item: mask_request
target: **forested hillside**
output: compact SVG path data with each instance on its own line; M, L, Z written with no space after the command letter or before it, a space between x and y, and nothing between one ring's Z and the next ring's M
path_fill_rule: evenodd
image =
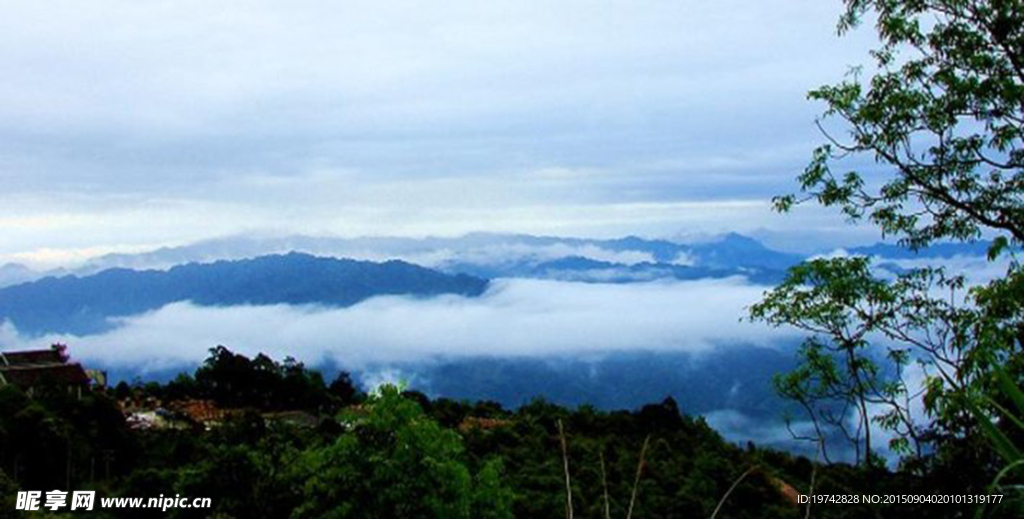
M434 399L388 386L369 396L356 389L344 372L330 383L290 358L281 363L261 355L251 359L217 347L200 369L166 384L120 384L114 389L93 391L79 400L62 391L30 398L9 386L0 390L0 485L7 501L20 489L96 489L98 496L211 496L216 517L259 518L304 517L490 517L565 518L570 494L574 517L626 517L632 507L632 517L692 518L717 516L735 518L804 518L808 508L794 501L802 494L817 494L934 494L984 492L985 479L970 467L943 467L940 461L926 473L909 468L895 472L878 467L828 466L753 445L736 446L726 442L701 419L683 416L672 398L631 411L600 412L586 405L571 410L538 400L512 411L493 403ZM960 517L976 508L926 505L813 505L810 517ZM160 517L209 517L211 510L173 509ZM145 423L136 420L154 408L159 419ZM13 503L1 504L0 517L12 516ZM140 517L140 510L125 510L123 517ZM198 402L203 402L204 414L192 413ZM1014 517L997 511L992 517Z

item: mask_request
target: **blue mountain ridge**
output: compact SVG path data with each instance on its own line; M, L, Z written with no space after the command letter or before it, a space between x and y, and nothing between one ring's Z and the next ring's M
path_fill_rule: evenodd
M318 257L297 253L243 260L221 261L206 264L192 263L171 268L167 271L111 269L86 277L73 276L53 277L0 289L0 320L10 320L22 334L68 333L78 335L100 333L114 327L108 318L134 315L158 309L169 303L186 300L201 306L261 305L278 304L317 304L339 307L349 306L374 296L385 295L433 296L443 294L478 296L486 289L489 281L464 274L450 275L401 261L374 262Z
M180 300L206 306L285 304L319 304L338 307L349 306L376 295L408 295L425 297L440 294L481 295L491 278L528 278L597 283L627 283L665 279L688 280L742 276L755 284L770 285L780 282L788 268L804 260L804 256L772 250L754 239L731 232L709 242L687 244L631 236L615 239L565 238L533 235L476 233L457 238L315 238L295 236L262 240L226 239L133 255L107 255L74 275L56 275L0 289L0 320L10 320L22 334L36 336L48 333L94 334L113 328L110 318L141 314ZM990 243L981 241L975 243L939 244L914 252L888 243L849 249L849 253L882 257L878 267L895 272L901 269L892 260L984 255ZM380 263L338 258L328 251L378 250L380 256L421 254L439 250L454 251L454 255L430 269L400 259ZM248 258L186 263L163 270L141 270L141 265L166 264L181 260L254 253L288 248L314 249L316 253L293 252ZM649 259L629 264L607 256L636 253ZM586 250L599 252L597 258L578 255ZM24 268L8 268L22 277ZM133 265L133 269L101 265Z

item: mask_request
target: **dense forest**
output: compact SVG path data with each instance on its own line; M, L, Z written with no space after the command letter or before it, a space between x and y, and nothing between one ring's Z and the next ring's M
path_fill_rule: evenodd
M320 374L289 358L279 362L262 355L251 359L219 346L193 375L183 374L169 383L123 383L76 397L61 390L29 397L10 385L0 390L0 476L0 517L13 516L16 490L95 489L98 497L175 495L212 498L213 510L175 509L151 514L172 517L444 517L566 517L570 499L573 517L714 517L745 518L843 517L965 517L984 512L984 517L1020 517L1010 501L983 511L976 506L932 505L800 505L797 494L984 494L989 476L982 466L948 465L936 457L926 469L907 465L894 472L878 466L829 465L748 444L743 447L726 442L700 418L682 416L672 398L631 411L601 412L585 405L572 410L539 400L512 411L491 402L457 402L385 386L367 396L343 373L328 384ZM216 420L195 419L173 404L199 401L221 411ZM162 426L142 427L125 417L146 406L159 408ZM95 510L93 516L141 516L141 510Z

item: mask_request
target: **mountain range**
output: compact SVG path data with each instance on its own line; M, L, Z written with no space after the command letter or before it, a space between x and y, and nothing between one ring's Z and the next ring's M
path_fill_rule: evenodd
M756 283L774 284L788 268L809 256L772 250L755 239L733 233L700 242L685 243L631 236L613 239L597 239L510 234L474 233L454 238L406 238L384 237L343 238L296 235L275 237L237 236L214 239L176 247L165 247L146 252L130 254L121 253L98 256L77 267L38 272L14 263L0 266L0 288L51 276L59 277L70 274L88 276L112 268L143 269L167 269L177 265L252 258L267 255L299 252L319 256L376 261L398 259L451 274L465 273L487 278L521 277L603 282L632 282L661 278L692 279L741 275ZM980 241L973 243L941 243L915 252L895 245L883 243L846 249L847 254L876 256L884 260L943 259L959 256L984 257L989 242Z
M194 263L173 267L166 271L154 270L107 269L95 275L52 277L0 289L0 320L9 320L22 334L69 333L79 335L99 333L114 327L110 318L134 315L158 309L171 302L188 301L201 306L261 305L282 304L314 304L339 307L349 306L377 295L405 295L422 297L446 294L473 296L481 294L489 284L486 280L462 274L451 275L397 260L382 263L319 257L298 253L290 253L243 260L221 261L206 264Z
M630 236L616 239L595 239L477 233L455 238L342 238L295 236L269 238L231 237L137 254L112 254L100 256L75 269L35 272L17 264L0 265L0 321L9 320L22 334L69 333L81 335L110 330L112 318L137 315L181 300L204 306L288 304L318 304L328 306L349 306L376 295L428 296L442 294L473 296L483 293L490 278L527 278L594 283L631 283L664 279L687 280L740 276L755 284L772 285L781 281L787 269L807 257L769 249L755 239L732 233L702 243L681 243ZM847 253L882 257L879 268L900 272L899 260L985 255L987 242L963 244L941 244L916 252L885 244L850 249Z

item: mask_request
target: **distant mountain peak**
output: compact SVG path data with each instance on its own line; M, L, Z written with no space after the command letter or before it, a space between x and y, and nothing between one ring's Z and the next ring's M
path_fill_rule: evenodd
M22 332L31 334L58 333L90 334L110 329L110 317L131 316L158 309L170 303L186 300L201 306L304 304L346 307L378 295L403 295L423 297L445 294L454 294L472 297L481 295L488 286L488 280L466 275L453 275L395 260L379 263L368 261L322 257L296 252L251 258L179 265L165 271L111 268L92 275L53 277L0 289L0 321L8 319Z
M742 245L754 247L761 249L768 249L759 240L736 232L729 232L719 236L713 243L725 243L733 245Z
M0 287L16 284L30 280L38 276L35 271L23 264L13 262L0 265Z

